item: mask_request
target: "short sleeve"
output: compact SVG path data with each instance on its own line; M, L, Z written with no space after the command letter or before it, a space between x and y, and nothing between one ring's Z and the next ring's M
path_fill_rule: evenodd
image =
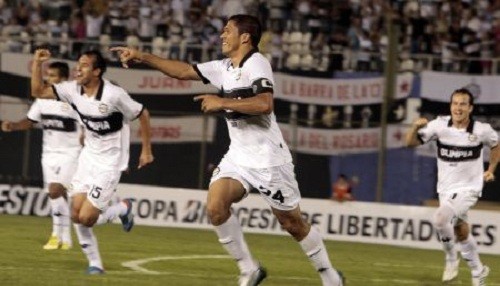
M499 137L497 132L492 128L490 124L485 124L486 127L482 135L482 141L485 145L490 147L490 148L494 147L498 145L498 141Z
M77 93L78 93L75 82L70 81L63 81L63 82L56 84L52 85L52 87L57 99L58 100L72 104L73 100L72 99L72 94Z
M268 60L264 57L259 54L254 55L256 56L251 57L244 67L247 71L252 88L254 94L258 94L266 92L273 92L274 79L273 78L272 68Z
M38 100L35 100L31 106L27 114L27 118L31 121L35 122L39 122L42 120L41 113L41 108Z
M438 133L438 120L434 120L430 121L426 126L418 130L417 134L418 138L422 143L426 143L430 141L436 140L438 136L437 131Z
M117 103L117 108L124 116L124 117L127 121L131 121L139 117L143 110L143 105L132 99L130 95L124 90L120 88L120 92L117 98L118 98Z
M223 60L212 61L193 65L194 69L205 84L209 83L217 88L221 88L223 81L222 77L224 65Z

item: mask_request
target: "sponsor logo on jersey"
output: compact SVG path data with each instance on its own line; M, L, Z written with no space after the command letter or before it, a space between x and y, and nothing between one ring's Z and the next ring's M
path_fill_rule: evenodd
M72 132L76 131L76 120L72 118L64 117L56 115L51 115L46 114L42 115L42 120L41 122L44 130L51 130L65 132Z
M438 154L438 158L444 161L453 162L467 161L477 159L480 157L482 150L483 146L482 144L474 146L456 146L444 144L437 140Z

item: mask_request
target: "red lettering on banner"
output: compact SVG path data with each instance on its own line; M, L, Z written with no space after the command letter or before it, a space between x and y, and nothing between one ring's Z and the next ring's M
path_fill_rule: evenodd
M332 139L331 146L332 149L372 149L378 147L378 138L379 134L370 132L371 133L353 134L342 134L332 135Z
M177 139L181 137L182 126L151 126L151 138L154 139L163 139L168 138ZM140 137L140 128L137 132L137 137Z
M138 88L150 88L154 89L169 88L184 89L190 89L192 84L191 81L179 80L173 78L167 77L157 77L145 76L142 78L142 82L138 85Z

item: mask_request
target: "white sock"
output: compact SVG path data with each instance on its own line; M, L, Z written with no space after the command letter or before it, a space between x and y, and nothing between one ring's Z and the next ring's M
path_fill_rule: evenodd
M97 240L93 232L92 228L86 227L80 224L74 224L74 226L78 239L83 251L86 256L90 266L99 267L97 268L103 269L102 261L99 252Z
M451 242L444 242L442 243L443 249L445 253L445 260L448 261L456 261L458 258L458 254L456 249L455 248L455 243L450 241Z
M474 238L470 233L466 240L460 242L461 248L461 252L462 258L466 261L472 272L472 275L477 275L481 272L483 268L483 264L481 263L477 249L477 244Z
M53 226L53 230L52 234L58 237L63 242L71 244L70 223L70 214L69 205L65 198L62 196L55 199L49 199L52 211Z
M228 220L224 223L218 226L214 226L220 242L226 251L236 260L241 273L247 273L256 270L258 266L253 259L250 253L247 245L245 240L243 236L243 232L240 224L238 220L234 214L231 214Z
M111 222L116 219L120 216L126 214L127 210L127 206L123 201L109 207L103 212L99 215L96 225L100 225Z
M341 285L341 279L337 271L333 268L329 259L328 254L324 245L323 241L319 232L315 227L311 227L308 235L301 241L299 243L303 250L309 258L315 269L319 272L323 285L327 286L337 285Z

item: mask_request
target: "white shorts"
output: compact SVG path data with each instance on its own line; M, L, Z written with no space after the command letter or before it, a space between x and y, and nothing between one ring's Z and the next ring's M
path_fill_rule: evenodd
M78 166L77 171L73 178L69 195L73 196L79 193L87 193L87 199L98 209L103 210L107 208L112 197L115 192L121 176L121 170L107 170L95 165L81 157Z
M252 188L255 188L271 207L281 210L294 210L298 205L301 198L294 172L294 165L289 163L279 166L264 168L253 168L243 167L235 164L229 159L224 157L218 166L214 171L211 179L210 184L221 178L231 178L240 182L243 186L248 194Z
M51 183L59 183L68 188L75 173L77 168L78 162L78 153L43 153L41 162L44 180L45 189L47 190L48 185Z
M477 202L480 196L481 192L476 190L457 190L456 192L452 191L448 191L443 193L439 193L439 200L440 206L446 205L450 207L454 211L455 217L463 221L467 222L467 214L468 210L474 206ZM456 225L456 219L454 223Z

